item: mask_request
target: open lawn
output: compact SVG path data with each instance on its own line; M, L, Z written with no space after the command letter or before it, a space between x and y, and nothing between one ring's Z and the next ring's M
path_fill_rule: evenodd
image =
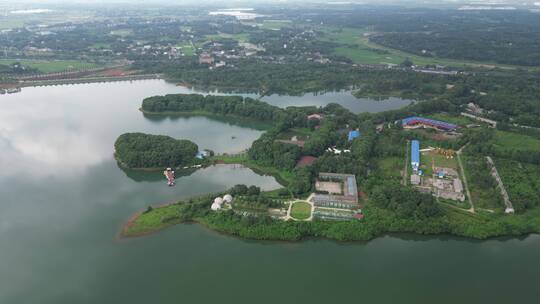
M398 64L404 61L408 58L413 61L415 65L442 65L460 68L467 67L481 67L490 68L497 67L511 69L515 69L519 68L518 66L499 64L488 62L481 62L440 58L426 57L415 55L373 43L369 41L369 32L361 28L345 28L341 29L335 27L321 26L316 29L325 33L321 40L343 44L334 50L334 54L344 56L356 63L367 64L385 64L389 63ZM528 67L529 70L538 70L538 67Z
M497 130L495 133L495 137L492 141L496 149L505 150L521 150L540 151L540 140L533 137L516 133L504 131Z
M157 208L153 208L150 212L146 212L138 216L127 225L124 228L123 235L138 235L151 232L162 229L168 226L176 224L180 222L180 217L179 219L180 212L178 204L171 204L173 205L168 205Z
M190 43L192 42L185 42L177 45L177 47L180 47L185 55L186 56L191 56L195 55L196 51L195 47Z
M294 128L296 129L291 129L281 133L278 135L277 139L288 140L292 140L290 139L296 136L297 141L298 140L307 140L312 133L312 131L306 128L300 129L298 129Z
M308 219L311 215L311 206L309 203L305 202L298 201L298 202L293 203L291 210L291 217L292 217L299 220L303 220Z
M494 178L490 175L490 170L484 157L462 156L462 159L466 176L471 194L475 207L493 210L496 209L504 210L504 204L496 183Z
M0 64L9 65L18 62L22 63L24 65L29 66L36 69L43 73L51 73L60 72L68 70L75 70L93 68L98 67L98 65L94 63L87 62L75 60L27 60L5 59L0 59Z
M404 168L404 158L394 157L387 157L377 160L377 166L378 172L386 179L394 179L400 181L402 177L400 173Z

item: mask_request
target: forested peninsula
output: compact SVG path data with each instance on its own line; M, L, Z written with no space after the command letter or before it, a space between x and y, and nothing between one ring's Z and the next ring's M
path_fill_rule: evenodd
M280 108L252 98L239 96L223 96L192 94L168 94L170 95L148 97L143 100L141 111L148 114L190 114L234 116L253 119L255 120L268 122L281 120L285 114L284 110Z
M540 232L540 201L534 194L540 183L538 167L523 155L536 155L540 147L540 135L528 130L529 135L521 134L504 124L495 129L460 116L462 109L470 100L471 95L459 90L451 90L445 99L436 99L414 104L398 110L375 113L354 114L337 104L330 104L324 107L290 107L283 109L256 100L233 96L218 97L178 94L146 98L142 107L157 113L197 113L202 110L218 115L235 115L259 118L272 117L272 127L257 139L246 153L239 155L219 155L209 158L208 163L228 163L241 164L260 172L273 175L285 187L274 191L266 192L239 185L225 192L206 195L155 208L150 207L133 218L123 229L122 235L128 237L150 233L178 223L195 221L218 231L247 238L275 240L298 240L308 237L325 237L343 241L368 240L385 233L398 232L412 232L424 234L450 234L480 239L492 237ZM407 182L409 172L403 166L408 156L408 142L413 139L420 140L424 145L453 150L463 150L464 171L473 192L474 203L468 199L463 202L435 198L432 194L419 192ZM354 175L358 184L363 220L330 221L319 219L303 221L277 219L268 211L291 205L317 192L317 180L321 172L331 172ZM462 125L458 135L449 135L444 132L423 129L405 130L399 122L404 118L418 115L451 121ZM505 215L503 202L484 159L491 154L505 178L505 184L516 209L516 215ZM214 197L232 193L234 198L233 206L217 212L210 209ZM349 130L358 130L362 136L354 139L348 138ZM435 158L448 166L457 165L455 160ZM314 160L309 166L300 165L306 156ZM429 171L430 162L426 155L422 168ZM521 147L514 145L515 139L524 143ZM261 111L257 112L254 104L261 105ZM478 210L471 212L472 205ZM514 170L522 165L523 170Z
M168 167L177 167L187 165L193 163L199 147L194 143L188 140L179 140L168 136L160 135L153 135L141 133L126 133L119 136L114 145L115 149L115 156L120 165L128 168L137 169L154 169Z

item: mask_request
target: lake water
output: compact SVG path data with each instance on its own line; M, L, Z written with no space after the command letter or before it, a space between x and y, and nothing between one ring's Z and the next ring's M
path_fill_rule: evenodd
M353 96L351 91L344 90L336 92L309 93L299 96L278 95L276 94L262 97L261 100L266 102L272 105L284 108L291 106L314 106L323 107L330 103L337 103L354 113L369 112L374 113L389 110L399 109L412 103L412 100L391 97L386 99L380 100L365 98L357 98ZM259 94L250 94L224 93L216 90L209 92L193 88L181 87L181 86L176 88L179 93L193 93L204 94L227 95L239 95L254 98L259 98Z
M142 98L151 95L179 92L183 89L158 80L34 88L26 88L18 94L0 96L0 304L37 303L284 303L335 303L354 302L377 303L536 303L539 293L537 287L540 277L540 237L536 235L523 238L480 242L454 238L403 235L382 237L367 243L342 244L325 240L309 240L297 243L259 242L238 239L216 233L198 225L178 225L153 235L132 239L117 240L117 232L130 215L152 203L168 202L198 194L223 190L237 183L255 184L265 189L273 189L279 186L273 178L256 174L249 169L226 165L207 168L178 179L176 187L167 187L159 175L120 170L112 156L113 141L123 132L139 131L194 140L200 147L222 152L232 152L244 149L261 134L260 130L202 117L155 120L146 118L137 110Z

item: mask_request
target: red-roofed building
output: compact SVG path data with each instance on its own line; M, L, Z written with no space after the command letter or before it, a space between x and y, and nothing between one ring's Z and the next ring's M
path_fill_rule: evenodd
M316 157L310 156L302 156L298 162L297 163L297 167L303 167L312 165L317 159Z
M308 121L309 120L314 119L321 120L325 117L324 116L323 114L319 114L315 113L317 114L312 114L307 116Z

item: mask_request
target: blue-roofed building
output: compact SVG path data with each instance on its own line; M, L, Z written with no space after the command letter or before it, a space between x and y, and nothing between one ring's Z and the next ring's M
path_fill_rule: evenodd
M418 171L420 164L420 144L418 140L412 140L411 143L411 165L414 171Z
M409 117L402 120L403 127L413 128L420 126L424 126L435 128L440 130L449 131L453 131L459 128L458 125L442 121L421 117Z
M348 137L348 141L352 141L353 140L356 138L360 137L361 134L360 133L358 130L351 130L350 132L349 130Z

